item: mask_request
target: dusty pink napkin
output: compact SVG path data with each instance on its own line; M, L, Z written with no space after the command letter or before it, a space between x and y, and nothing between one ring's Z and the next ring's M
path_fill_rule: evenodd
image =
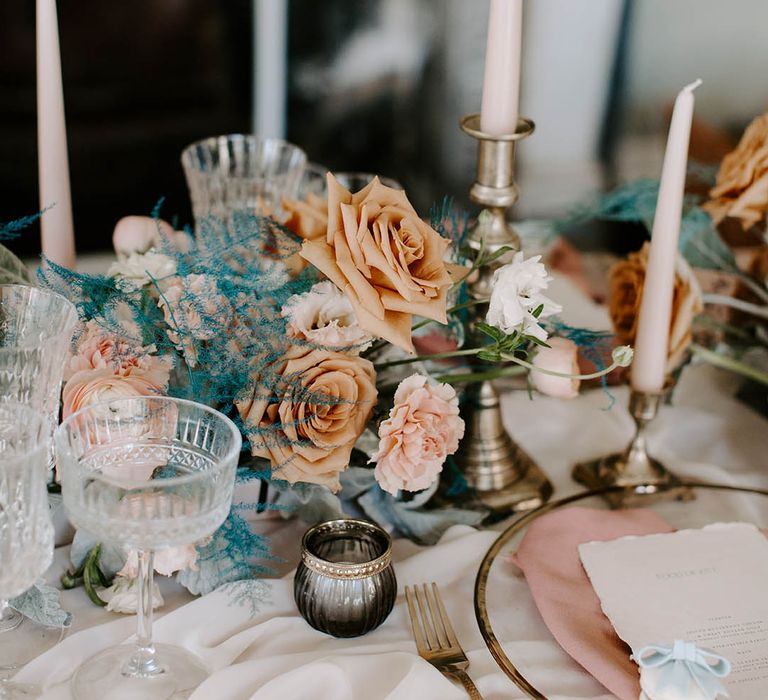
M602 612L598 598L582 566L578 553L578 545L590 541L604 541L630 535L641 535L674 531L667 523L648 509L612 511L574 507L543 516L532 523L512 560L522 569L544 622L563 649L620 700L636 700L640 695L639 676L636 664L629 659L630 648L620 640L608 619Z

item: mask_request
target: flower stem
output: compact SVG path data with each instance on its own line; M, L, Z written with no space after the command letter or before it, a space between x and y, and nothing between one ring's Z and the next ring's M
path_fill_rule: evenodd
M760 318L768 319L768 306L755 304L739 299L725 295L713 294L704 294L703 299L705 304L727 306Z
M433 354L416 356L374 364L374 369L378 371L384 369L395 366L429 360L438 360L447 359L464 356L475 355L483 350L483 347L479 347Z
M525 368L518 366L514 367L507 367L499 368L482 372L476 372L460 374L447 374L437 377L435 381L448 384L471 383L485 381L503 377L518 376L526 373Z
M606 375L622 365L615 361L610 365L602 370L587 374L573 374L554 371L536 367L532 364L513 355L502 353L501 357L506 360L510 361L530 370L553 376L571 379L586 380L598 378Z
M768 385L768 373L757 368L730 357L723 355L698 345L694 344L691 347L691 351L705 361L719 368L726 369L766 385Z

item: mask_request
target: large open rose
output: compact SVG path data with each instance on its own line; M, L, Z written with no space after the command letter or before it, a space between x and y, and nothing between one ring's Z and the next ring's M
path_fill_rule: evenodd
M236 402L250 442L253 455L270 459L274 476L292 483L305 482L325 485L335 492L340 488L339 474L346 469L353 446L365 427L376 401L375 371L371 362L357 356L326 350L292 346L281 361L260 370L254 377L254 385L248 396Z
M754 119L745 131L737 147L723 159L718 173L716 185L710 191L710 200L702 207L709 212L716 224L729 217L739 220L744 230L764 221L768 212L768 112Z
M452 280L443 260L449 242L419 218L403 192L382 185L377 178L362 190L353 195L328 173L328 225L325 239L307 240L302 245L301 256L316 267L349 296L361 328L408 351L413 352L411 337L412 314L418 315L446 323L446 295Z
M649 244L647 242L640 251L630 254L627 259L616 263L609 272L609 312L615 333L622 343L635 346L638 319L648 259ZM671 371L680 364L691 341L691 329L694 316L703 310L701 289L690 267L679 254L676 260L676 274L674 288L668 352L667 371Z

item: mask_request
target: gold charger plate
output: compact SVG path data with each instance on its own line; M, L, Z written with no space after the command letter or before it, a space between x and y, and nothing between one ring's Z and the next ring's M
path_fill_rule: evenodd
M561 649L541 619L527 585L507 556L516 550L530 523L547 513L575 505L609 510L609 506L604 497L622 489L609 488L582 492L546 504L519 517L506 528L490 547L480 565L475 583L474 600L475 614L482 636L492 655L505 674L523 691L533 698L544 699L561 693L564 683L577 690L579 697L594 697L607 692ZM685 482L693 491L695 498L689 501L664 500L649 494L647 504L633 507L649 507L676 528L697 528L715 522L740 521L752 522L762 528L768 528L768 490L738 487L728 485ZM523 651L515 652L515 644L522 645ZM554 664L558 670L557 674L550 671Z

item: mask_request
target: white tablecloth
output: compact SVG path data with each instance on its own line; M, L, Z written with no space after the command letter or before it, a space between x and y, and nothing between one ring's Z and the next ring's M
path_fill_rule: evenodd
M155 624L156 641L179 643L201 656L213 674L192 696L193 700L289 699L326 700L392 699L445 700L467 696L415 653L402 592L404 584L435 580L440 584L452 622L471 662L470 673L488 700L525 697L496 666L481 638L473 613L473 585L479 562L497 534L456 525L435 547L423 548L401 539L394 546L399 593L394 611L380 628L360 639L336 640L313 630L300 618L293 602L291 572L285 578L237 584L195 600L170 580L162 581L166 603ZM732 376L708 367L693 367L685 371L673 405L664 407L650 434L651 450L679 474L706 480L768 488L765 442L768 422L732 397L738 381ZM626 411L627 389L615 389L616 407L607 411L608 397L601 391L590 391L568 403L540 397L531 400L522 392L504 396L504 416L509 431L541 464L555 485L556 498L580 490L569 477L572 463L624 447L633 427ZM135 617L109 613L90 604L82 589L63 592L63 603L76 617L67 639L20 670L17 679L44 684L46 700L71 698L67 682L74 668L91 654L129 638L135 628ZM609 698L603 689L552 645L523 634L510 648L557 678L558 699ZM275 549L295 562L302 525L292 522L264 524L275 531ZM64 565L66 550L60 550L50 575L55 580Z

